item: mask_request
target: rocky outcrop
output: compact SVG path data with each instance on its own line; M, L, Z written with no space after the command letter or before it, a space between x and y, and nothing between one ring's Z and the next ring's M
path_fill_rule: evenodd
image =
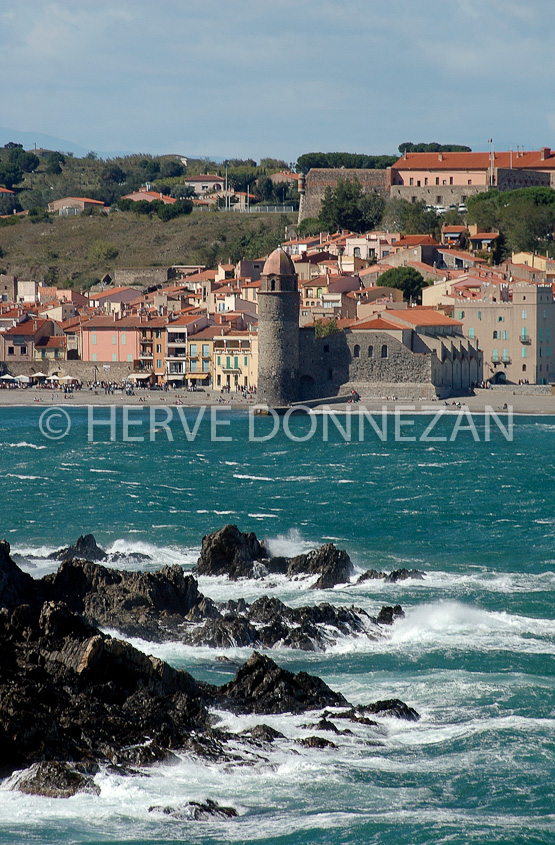
M312 585L312 589L328 589L338 584L348 582L353 572L353 566L349 556L346 551L336 549L333 543L328 543L315 550L295 557L290 560L287 570L287 574L290 578L308 575L318 575L316 582Z
M48 557L49 559L62 561L74 558L92 561L105 561L108 557L107 553L98 546L94 537L91 533L79 537L75 544L69 546L52 553Z
M88 767L77 764L73 765L58 761L36 763L11 778L9 784L10 789L19 791L29 795L36 795L54 798L67 798L79 793L100 794L100 788L95 784L93 776L98 770L97 766L92 765Z
M398 581L410 579L419 580L424 580L426 573L416 569L410 569L403 568L387 573L371 569L359 576L356 583L359 584L369 580L382 580L387 583L397 583Z
M228 525L202 538L201 553L194 571L197 575L210 575L215 576L226 575L233 580L256 577L256 569L255 564L260 561L267 562L270 557L268 550L257 539L254 533L245 534L239 531L236 525Z
M20 569L10 556L10 544L3 539L0 543L0 608L4 608L11 612L21 603L35 603L36 587L34 579Z
M347 702L342 695L330 689L320 678L310 675L305 672L293 673L278 666L267 656L254 652L250 659L240 668L234 680L214 691L215 702L221 707L243 713L300 713L329 706L342 706Z
M246 577L250 579L264 577L270 574L285 574L288 578L295 579L300 577L319 576L311 588L315 589L328 589L340 583L348 582L353 571L352 563L346 551L336 549L332 543L326 544L315 550L292 558L271 556L267 547L259 542L254 533L247 534L240 532L236 525L228 525L202 539L201 554L193 573L200 575L218 576L225 575L232 580Z
M117 629L129 636L145 637L152 640L169 639L182 623L184 618L203 598L199 592L196 580L191 576L186 576L178 565L164 567L156 572L131 572L106 568L98 564L80 560L69 560L62 563L57 572L42 579L45 598L65 602L71 610L82 615L93 624Z

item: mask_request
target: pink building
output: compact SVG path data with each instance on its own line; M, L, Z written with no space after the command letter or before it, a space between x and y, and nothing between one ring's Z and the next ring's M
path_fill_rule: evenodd
M139 331L141 320L140 316L132 316L116 319L117 315L113 317L103 316L93 317L81 327L82 337L82 360L92 362L108 362L133 363L139 359Z

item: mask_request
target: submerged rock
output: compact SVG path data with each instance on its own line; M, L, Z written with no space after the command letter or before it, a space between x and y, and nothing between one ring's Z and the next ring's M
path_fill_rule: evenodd
M410 569L402 568L388 573L383 572L371 569L360 575L356 583L358 584L363 583L368 580L382 580L387 583L397 583L398 581L410 579L419 580L423 580L426 575L426 573L416 569Z
M369 713L385 717L393 717L410 721L419 721L420 717L417 711L398 699L381 700L368 705L360 705L355 708L357 712Z
M234 818L238 816L237 810L232 807L228 807L220 805L215 801L207 798L206 802L191 801L184 805L178 807L164 806L166 807L154 806L149 807L149 812L159 813L170 816L175 819L182 821L192 820L197 821Z

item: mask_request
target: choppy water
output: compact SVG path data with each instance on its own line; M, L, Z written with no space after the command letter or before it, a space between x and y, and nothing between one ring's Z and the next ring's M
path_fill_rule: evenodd
M554 756L555 701L554 688L555 620L554 417L515 417L512 443L494 426L486 443L483 419L473 417L480 440L462 429L452 441L454 418L442 418L433 434L446 435L446 442L419 441L428 420L417 417L402 433L418 439L395 443L393 424L385 443L371 430L347 443L332 423L324 442L322 417L312 439L296 443L280 433L264 442L248 442L248 419L239 412L220 415L224 425L215 432L233 440L212 442L210 418L201 419L195 439L188 442L180 420L172 426L173 442L160 430L150 443L147 408L134 413L140 424L130 434L146 437L142 442L122 442L121 408L117 416L116 441L109 442L109 429L96 431L101 442L87 442L87 409L71 408L71 433L57 442L46 439L37 427L41 408L3 408L0 414L0 476L2 531L16 553L44 555L90 531L107 550L151 553L153 569L165 563L195 564L202 536L230 521L269 540L275 553L293 554L330 540L348 551L358 569L414 567L427 571L426 580L388 584L373 582L316 593L279 578L230 585L223 579L200 579L200 589L215 599L243 596L250 600L266 592L295 605L325 600L358 605L374 613L385 603L402 603L407 615L381 641L346 638L324 655L277 649L272 655L281 665L317 674L355 703L398 696L423 715L418 725L386 720L371 738L366 730L340 739L339 749L309 750L292 743L314 717L263 717L291 739L252 766L222 768L185 758L176 766L159 766L142 777L98 776L101 797L80 796L64 801L34 798L0 790L0 842L73 843L250 842L290 844L297 843L550 843L555 841ZM226 682L234 671L215 659L223 650L134 642L139 647L214 683ZM177 804L207 797L237 807L241 818L223 823L181 822L147 812L152 804ZM238 731L263 719L222 714L225 727ZM291 418L291 432L301 438L311 429L309 419ZM247 649L231 649L224 653L237 663L250 655ZM270 420L257 420L255 433L270 432ZM53 565L39 561L33 575L52 571ZM184 412L192 430L197 411Z

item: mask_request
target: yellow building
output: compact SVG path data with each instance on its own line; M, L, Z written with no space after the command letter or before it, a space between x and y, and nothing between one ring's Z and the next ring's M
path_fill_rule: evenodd
M250 388L256 386L258 382L258 336L256 332L250 331L231 331L227 333L214 336L213 343L213 372L214 376L213 385L215 389L227 387L233 390L241 388Z

